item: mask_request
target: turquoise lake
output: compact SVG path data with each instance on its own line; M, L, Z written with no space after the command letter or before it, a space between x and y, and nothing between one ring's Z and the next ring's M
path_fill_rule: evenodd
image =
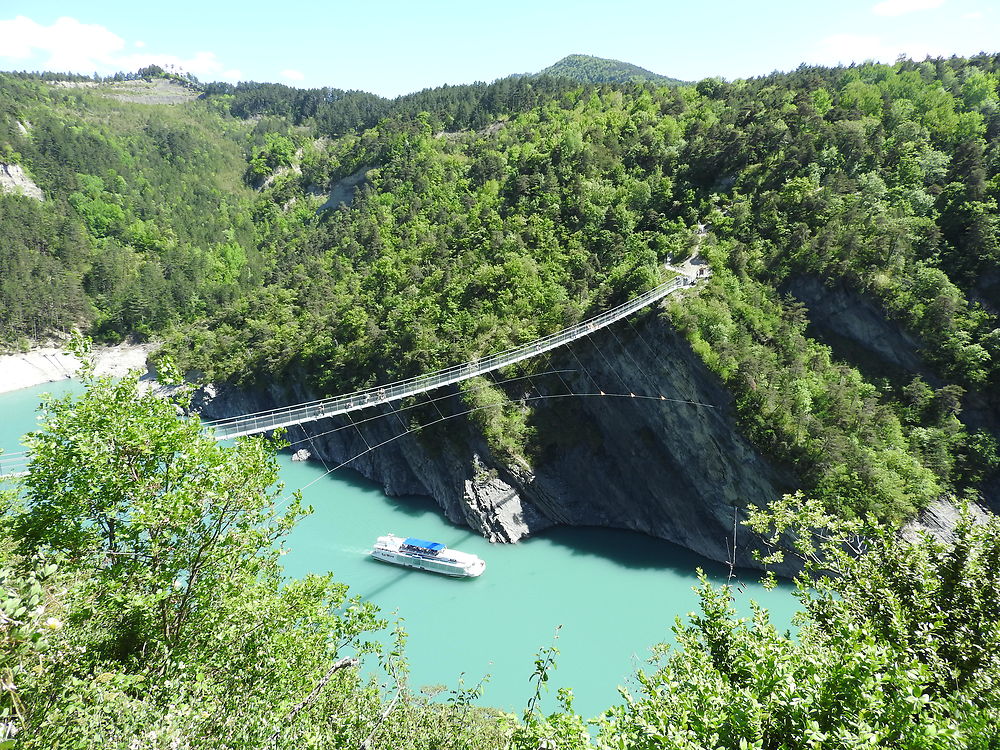
M468 687L490 674L481 703L521 712L531 692L529 681L537 649L551 644L559 625L557 668L550 677L550 698L558 687L573 687L576 710L589 717L620 700L616 686L635 687L635 671L646 666L652 645L670 640L673 621L697 608L695 569L700 566L715 580L724 582L728 569L669 543L632 532L585 528L557 528L516 545L494 545L447 521L432 500L424 498L388 498L377 486L348 470L325 476L322 464L295 462L282 455L282 478L288 491L299 488L314 511L291 534L284 563L289 576L331 571L355 593L378 604L391 620L393 612L405 620L411 687L439 684L455 688L461 675ZM366 555L375 537L388 532L434 540L482 556L487 562L487 570L479 579L455 580L375 562ZM80 386L70 380L0 395L0 449L18 451L20 435L34 428L40 394L80 390ZM739 594L741 613L749 615L751 598L768 608L778 626L787 627L796 604L787 585L767 592L752 571L741 572L746 591Z

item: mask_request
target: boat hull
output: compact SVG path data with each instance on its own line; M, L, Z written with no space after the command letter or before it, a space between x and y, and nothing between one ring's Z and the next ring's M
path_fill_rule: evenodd
M444 549L436 554L421 554L399 549L399 537L380 537L370 554L373 559L391 564L422 570L456 578L477 577L484 572L487 563L477 556L448 549Z

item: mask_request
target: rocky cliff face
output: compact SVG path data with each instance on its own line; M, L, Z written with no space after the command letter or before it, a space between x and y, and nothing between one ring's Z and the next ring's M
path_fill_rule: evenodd
M0 163L0 192L6 193L21 194L40 201L45 200L40 188L27 176L19 165Z
M917 374L934 387L940 387L946 383L921 357L919 342L888 317L885 311L878 302L856 291L843 282L829 285L814 277L798 277L783 289L805 304L809 310L810 334L830 345L836 356L849 362L860 369L869 377L889 377L905 382ZM1000 393L984 390L968 391L963 398L960 418L969 430L984 430L1000 440ZM993 511L1000 511L1000 475L994 475L979 490L985 504ZM948 530L940 525L954 519L954 514L929 512L922 516L929 520L924 526L939 536L948 537ZM984 284L995 283L995 277L982 280Z
M449 418L466 408L456 396L401 414L384 407L379 413L355 412L353 422L344 417L293 427L288 436L331 466L344 463L381 484L389 495L418 494L434 497L450 520L468 526L495 542L511 542L555 524L588 525L633 529L680 544L721 562L729 559L734 520L743 520L747 503L764 504L792 487L793 479L763 459L737 431L730 396L669 324L652 312L631 326L624 323L568 350L554 352L550 369L571 370L559 376L543 375L522 382L525 397L595 394L534 401L539 448L532 467L506 465L496 459L466 417ZM313 397L296 386L275 384L266 391L208 390L199 405L208 419L249 412ZM747 534L741 527L737 564L751 565ZM439 422L413 432L413 425Z
M660 314L649 311L644 317L595 333L590 339L553 352L542 370L561 373L537 375L508 386L511 399L526 398L533 407L531 422L538 434L531 467L497 460L474 425L462 414L468 408L455 393L434 393L437 402L401 412L384 407L292 428L287 438L332 466L345 464L382 485L388 495L418 494L434 497L450 520L470 527L494 542L512 542L556 524L600 526L635 530L674 542L718 561L730 560L734 521L743 521L747 505L763 505L797 485L793 476L763 458L740 434L729 393ZM918 343L889 319L875 302L844 286L825 286L816 279L801 278L786 289L808 305L814 333L832 345L838 356L861 366L869 375L919 373L935 386L941 382L921 360ZM206 390L199 406L208 418L242 414L315 398L297 384L274 384L264 391ZM974 393L967 395L964 417L968 425L996 430L1000 422L994 398ZM941 502L908 529L926 529L946 539L957 511ZM736 563L753 567L750 533L739 525ZM996 506L999 480L982 489L992 507Z
M889 318L878 302L852 289L843 281L829 286L817 277L803 276L794 279L782 289L806 305L809 311L809 334L831 346L839 358L849 361L868 375L912 378L916 373L935 386L942 385L941 380L926 366L921 357L919 342Z

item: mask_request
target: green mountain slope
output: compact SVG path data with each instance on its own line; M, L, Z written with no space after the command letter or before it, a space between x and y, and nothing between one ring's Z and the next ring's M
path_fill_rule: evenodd
M649 82L666 85L681 85L683 81L658 74L632 64L620 61L587 55L575 54L567 56L537 74L541 76L553 76L567 78L583 83L599 84L607 83Z
M676 626L677 642L597 724L600 747L996 747L1000 741L1000 525L960 518L953 543L902 540L893 529L939 499L981 498L997 507L1000 419L1000 54L845 68L808 68L732 84L710 78L691 88L582 83L547 77L435 89L388 103L357 92L306 92L263 84L209 88L204 99L174 105L120 101L105 91L0 75L0 163L22 167L45 196L0 195L0 339L15 343L78 326L102 336L164 335L166 349L184 368L237 383L304 383L335 394L452 364L540 336L650 287L697 249L712 276L659 312L731 398L739 430L803 490L751 520L762 539L797 541L811 566L799 583L803 612L795 637L777 632L763 611L739 620L732 587L701 587L701 614ZM171 405L125 381L97 383L78 403L59 401L32 442L37 462L20 495L0 491L4 592L4 745L130 747L138 743L192 747L592 747L596 742L562 690L559 711L542 716L536 692L522 721L470 707L481 687L461 688L439 702L409 692L399 644L381 657L388 678L366 681L344 652L376 662L366 643L376 615L325 576L286 582L275 545L294 519L277 516L274 462L261 440L220 448ZM447 439L475 441L477 474L544 460L545 428L571 433L578 420L540 424L525 395L485 381L475 394L455 393L479 415ZM674 466L668 443L697 433L647 434L629 425L623 439ZM357 179L360 185L341 207L319 211L329 189ZM548 647L535 661L537 690L547 682L557 651Z
M999 213L997 61L983 58L807 70L752 81L637 90L612 84L567 87L514 80L484 88L448 87L423 93L373 126L330 138L325 111L235 117L231 105L258 93L271 108L295 90L252 87L179 106L146 105L109 99L100 92L6 79L6 153L35 177L49 199L41 204L16 195L2 198L7 236L3 323L8 339L84 322L102 336L172 332L168 349L189 369L244 383L287 375L331 393L423 372L531 340L662 280L664 265L700 246L715 275L698 297L670 307L671 320L734 394L743 432L766 454L795 473L801 486L844 514L870 513L898 523L946 492L982 485L997 465L1000 327L995 316ZM851 348L817 338L810 311L784 295L806 277L848 288L916 342L915 363L886 375ZM531 411L510 407L484 428L510 460L532 460ZM368 174L350 207L317 213L326 188L360 172ZM448 119L487 122L477 129L443 133ZM409 111L413 103L437 105L436 113ZM963 404L978 405L966 420Z
M389 118L374 128L319 146L304 135L282 147L285 154L302 149L300 172L284 172L264 194L255 214L276 271L258 292L208 318L171 344L177 356L195 370L246 381L296 368L327 393L422 372L532 339L656 282L664 262L685 256L706 226L701 248L716 274L699 297L671 307L671 319L735 395L743 430L764 453L793 470L804 487L844 514L869 513L897 522L950 490L978 484L995 468L1000 338L996 316L976 303L997 262L996 160L991 159L997 114L993 58L843 69L807 69L750 82L628 93L613 87L561 94L479 131L441 136L426 116ZM887 321L919 341L921 366L885 378L847 349L832 350L812 336L809 311L782 293L805 276L845 285L872 301ZM336 180L374 166L351 209L289 221L307 202L308 186ZM530 460L530 415L511 409L507 425L492 424L497 451ZM959 418L966 392L982 407L966 428Z
M248 208L253 192L243 184L246 124L231 118L224 120L207 106L174 91L151 92L135 90L143 84L56 85L0 75L0 161L25 167L46 196L44 202L9 194L0 195L0 231L6 239L0 248L0 344L81 325L107 338L158 332L170 323L186 320L226 302L252 256L252 231ZM185 104L150 104L164 99Z

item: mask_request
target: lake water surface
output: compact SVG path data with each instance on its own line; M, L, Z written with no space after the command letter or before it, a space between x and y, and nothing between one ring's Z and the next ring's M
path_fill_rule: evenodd
M618 701L617 685L634 686L634 672L645 665L652 645L670 640L673 620L697 608L695 568L702 567L716 580L725 580L727 569L675 545L632 532L584 528L557 528L516 545L492 545L464 528L448 523L432 500L421 498L388 498L377 486L346 469L327 476L321 464L297 462L281 455L282 479L288 490L304 487L303 498L316 511L298 524L287 543L286 570L290 576L331 571L355 592L404 619L412 686L456 685L462 674L467 687L489 675L482 702L520 712L529 696L534 657L539 648L550 644L559 625L557 668L550 678L551 689L573 687L577 710L589 717ZM389 532L434 540L482 556L487 562L487 571L478 579L456 580L375 562L366 555L376 536ZM21 434L34 428L40 393L79 391L80 385L67 381L0 395L0 449L17 451ZM748 616L751 597L769 608L776 623L786 628L796 605L787 586L766 592L753 572L742 572L746 591L740 595L740 609Z

